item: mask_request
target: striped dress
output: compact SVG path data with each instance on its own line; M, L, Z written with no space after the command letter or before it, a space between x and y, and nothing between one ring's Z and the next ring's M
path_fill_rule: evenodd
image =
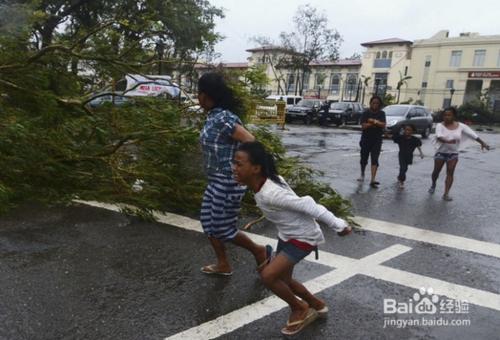
M200 216L200 220L204 231L207 235L223 241L230 241L238 234L237 224L238 216L242 199L246 191L246 187L240 185L234 180L232 172L232 161L239 144L232 136L237 124L242 125L241 120L234 113L218 108L210 110L206 123L200 134L200 142L203 150L205 170L208 178L208 184L203 197Z

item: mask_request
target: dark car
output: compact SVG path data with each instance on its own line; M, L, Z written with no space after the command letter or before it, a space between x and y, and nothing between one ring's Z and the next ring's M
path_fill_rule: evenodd
M295 105L288 109L286 113L286 121L289 122L299 119L303 121L306 124L310 124L317 119L318 114L321 107L321 101L317 99L303 99Z
M432 112L423 106L415 105L390 105L383 109L386 115L386 130L388 133L395 134L400 133L404 125L413 125L416 129L416 133L421 134L423 138L427 138L431 132L433 123L433 117Z
M350 124L348 123L360 124L361 116L364 110L362 104L357 102L333 102L327 110L322 110L320 118L320 124L323 125L332 122L338 126L342 124Z

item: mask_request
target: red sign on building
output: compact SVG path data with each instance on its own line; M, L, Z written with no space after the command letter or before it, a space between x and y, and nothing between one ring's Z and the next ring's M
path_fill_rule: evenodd
M469 78L500 78L500 71L472 71L468 73Z

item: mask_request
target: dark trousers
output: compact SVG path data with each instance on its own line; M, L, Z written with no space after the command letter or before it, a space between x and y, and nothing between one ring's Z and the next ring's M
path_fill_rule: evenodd
M399 181L404 182L406 179L406 173L408 169L408 166L412 164L412 159L406 155L401 155L400 153L399 158L399 164L400 168L398 178Z
M363 168L368 164L368 158L370 157L371 161L371 165L379 166L379 156L381 152L382 140L368 141L362 140L360 143L361 150L360 152L361 156L360 163Z

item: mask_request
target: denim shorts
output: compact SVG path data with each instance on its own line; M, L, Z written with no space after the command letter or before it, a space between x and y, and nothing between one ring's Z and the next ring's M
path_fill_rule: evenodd
M435 160L449 161L458 159L458 153L447 153L437 152L434 157Z
M277 247L276 254L280 254L281 253L287 257L291 262L295 264L299 262L304 258L309 255L312 251L312 250L307 251L300 248L289 242L286 242L280 239L278 239L278 243Z

